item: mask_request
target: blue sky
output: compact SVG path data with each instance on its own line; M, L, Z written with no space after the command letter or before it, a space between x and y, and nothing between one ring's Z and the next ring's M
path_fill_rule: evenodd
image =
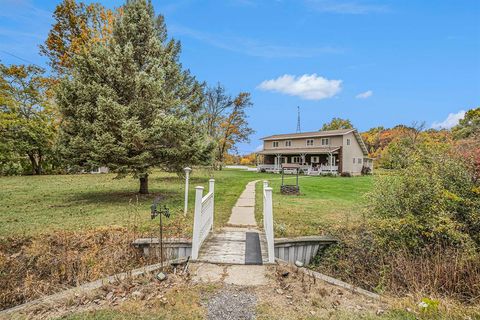
M221 81L232 95L244 90L251 93L254 106L248 111L250 124L256 131L250 142L239 146L239 152L245 153L255 150L260 143L259 138L270 134L294 132L296 128L296 109L300 105L302 131L316 130L333 117L349 118L360 131L381 125L387 127L424 120L428 126L448 126L455 122L461 112L480 105L480 1L400 0L396 1L356 0L283 0L269 1L239 0L210 1L178 0L174 1L153 1L157 12L165 15L170 35L182 42L182 63L199 79L213 85ZM0 59L6 64L30 62L46 66L46 60L38 54L38 45L44 41L52 22L51 13L58 1L0 0ZM120 6L121 1L101 1L106 7Z

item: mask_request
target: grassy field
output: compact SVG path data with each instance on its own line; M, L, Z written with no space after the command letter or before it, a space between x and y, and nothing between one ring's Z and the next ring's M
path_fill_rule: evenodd
M158 218L154 221L150 221L150 206L154 199L159 196L172 212L172 217L168 221L169 225L174 225L186 235L191 234L195 186L200 185L208 189L208 179L212 177L216 179L216 206L215 225L220 226L225 224L229 217L230 211L247 182L256 179L260 179L267 175L235 170L212 171L202 170L194 170L191 176L189 199L189 212L186 219L183 219L184 179L174 174L154 171L149 180L151 194L143 196L136 193L139 181L131 178L115 179L115 174L96 174L0 177L0 236L18 235L22 234L31 235L59 230L85 230L93 227L110 226L137 226L142 230L155 230L158 225Z
M300 177L299 182L301 192L300 196L289 196L280 194L281 180L275 176L269 176L269 184L273 189L273 199L275 232L276 236L294 236L328 234L328 227L335 225L344 225L350 223L356 223L362 216L363 208L366 204L364 194L369 191L373 183L373 176L365 176L348 178L344 177ZM256 191L256 217L259 224L262 217L262 205L263 199L262 186L259 182ZM284 183L295 184L295 179L291 177Z
M136 226L142 231L156 230L159 221L150 221L150 206L155 197L159 196L172 212L172 216L167 222L176 235L187 236L191 234L194 198L194 186L201 185L207 188L208 179L212 177L216 179L216 202L215 227L223 226L228 219L231 209L248 181L268 179L274 190L274 213L277 235L294 235L317 234L325 231L324 227L332 223L343 223L357 219L361 216L362 196L371 186L371 177L342 178L322 177L300 177L302 195L298 196L284 196L279 194L280 175L262 174L237 170L210 171L206 170L194 170L191 178L189 202L189 211L187 218L183 218L183 207L184 179L173 174L156 171L150 176L150 188L151 194L144 196L137 195L138 181L132 178L116 179L114 174L100 174L0 177L0 236L21 235L32 235L61 230L83 230L96 227L125 226ZM257 187L257 218L261 220L261 183ZM293 182L294 177L288 177L287 181Z

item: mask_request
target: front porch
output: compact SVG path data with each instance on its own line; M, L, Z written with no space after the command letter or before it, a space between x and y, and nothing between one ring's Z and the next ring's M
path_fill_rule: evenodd
M265 172L280 173L282 168L282 164L298 164L301 172L308 175L336 174L341 173L341 159L339 151L332 152L309 154L305 153L293 154L260 154L259 161L257 168L257 172ZM295 170L285 170L285 174L294 173Z

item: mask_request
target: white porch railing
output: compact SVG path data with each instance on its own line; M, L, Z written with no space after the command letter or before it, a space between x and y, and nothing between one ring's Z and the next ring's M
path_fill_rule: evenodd
M195 201L194 220L192 244L192 260L197 260L200 248L203 242L206 238L211 230L213 230L214 208L214 179L209 179L209 191L204 197L203 194L204 187L199 186L195 187L196 191Z
M268 182L263 180L263 224L264 230L266 237L267 242L268 262L273 263L275 262L274 241L274 235L273 216L272 193L272 188L268 186Z
M327 165L319 165L321 166L313 167L309 168L307 174L312 175L317 175L329 173L337 174L338 172L338 166L331 165L333 166Z
M260 164L258 165L257 166L257 172L265 171L266 172L274 172L276 173L280 171L278 167L276 165L272 164Z

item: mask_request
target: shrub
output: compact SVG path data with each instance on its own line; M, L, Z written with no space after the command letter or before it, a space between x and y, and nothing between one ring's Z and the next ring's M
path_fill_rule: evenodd
M387 291L398 295L417 293L424 293L452 297L465 302L475 301L480 294L480 198L477 192L479 187L473 178L474 172L447 149L424 145L404 161L409 165L393 174L377 177L374 188L367 196L369 205L364 223L349 229L344 228L337 230L335 236L341 240L339 245L328 249L317 269L368 289L380 292Z
M363 166L361 172L362 175L367 175L371 173L371 168L366 166Z
M343 177L351 177L352 176L350 172L342 172L340 175Z

